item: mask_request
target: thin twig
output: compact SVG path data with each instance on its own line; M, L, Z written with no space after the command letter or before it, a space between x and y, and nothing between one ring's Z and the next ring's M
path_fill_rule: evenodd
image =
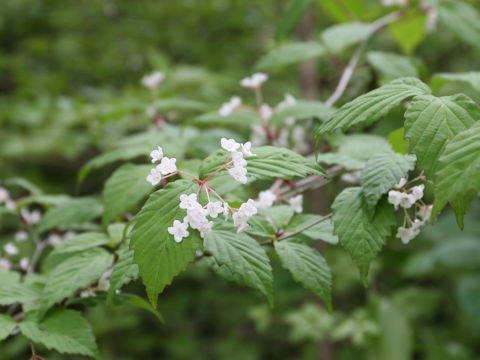
M334 214L330 213L303 227L302 228L290 233L285 233L276 239L276 241L280 241L294 236L328 219Z

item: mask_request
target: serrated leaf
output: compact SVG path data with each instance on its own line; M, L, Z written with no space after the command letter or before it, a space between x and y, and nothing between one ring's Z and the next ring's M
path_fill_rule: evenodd
M218 224L214 228L204 239L204 250L212 254L219 266L225 266L233 273L239 276L246 285L259 291L266 296L271 306L273 306L273 288L272 284L273 280L272 269L264 249L253 239L244 233L237 234L237 230L232 224Z
M291 179L295 177L303 177L312 174L325 174L324 170L318 165L317 165L313 159L304 157L288 149L270 146L263 146L261 147L253 148L252 151L256 156L245 158L248 162L247 168L249 177L260 179L269 180L278 178ZM224 165L227 152L223 150L219 150L206 158L202 163L199 173L202 178Z
M431 80L431 84L433 91L437 91L445 82L462 82L467 83L475 90L480 92L480 72L475 72L471 72L457 73L437 73L432 76Z
M254 216L248 220L248 224L251 226L245 230L247 233L254 236L259 236L265 238L275 238L275 230L271 222L259 216Z
M19 324L22 334L35 343L41 343L49 349L53 349L61 353L87 355L85 356L98 357L98 352L94 337L87 321L83 318L79 312L71 310L58 308L59 309L52 309L41 322L37 322L33 314L27 314L22 322Z
M275 48L260 58L254 66L255 70L263 70L284 65L288 65L293 64L321 56L325 54L325 49L323 45L316 42L311 41L309 42L299 42L293 43L276 48Z
M204 114L195 118L194 124L200 125L204 124L209 126L216 125L224 125L236 127L244 127L249 128L253 124L261 124L262 121L258 113L253 111L236 111L231 114L227 115L220 115L217 110L216 112Z
M417 9L412 9L403 16L389 25L389 30L391 34L405 54L412 55L416 49L426 37L426 16L424 12Z
M366 208L361 187L351 187L343 190L336 198L332 206L334 213L333 218L336 235L338 235L340 244L345 247L358 266L365 285L370 263L375 257L385 243L386 239L391 233L391 227L395 225L395 220L393 209L386 201L380 202L372 219Z
M440 157L438 166L434 205L432 213L432 219L434 219L446 205L449 202L455 210L459 226L463 229L463 219L466 208L479 190L480 192L480 121L477 121L472 127L457 134L447 145L444 151Z
M141 165L125 164L114 172L111 176L105 183L103 192L104 212L102 223L104 228L118 216L126 212L135 206L141 200L154 190L154 187L145 179L153 167L152 165Z
M37 233L42 233L48 230L55 229L71 229L75 227L81 226L100 216L103 210L103 206L99 200L95 198L76 198L63 202L59 205L47 211L38 226L36 230Z
M439 22L441 27L444 27L460 40L478 48L480 45L480 16L477 10L471 5L464 2L452 1L448 1L439 3Z
M332 52L337 54L342 52L349 47L365 40L372 34L372 27L368 24L357 22L352 22L350 23L344 23L335 25L324 30L321 36L326 47Z
M9 305L18 302L24 304L29 304L36 301L41 293L41 287L40 287L33 283L22 282L20 277L20 273L11 271L0 273L0 305Z
M290 221L294 215L294 211L291 206L287 205L279 205L275 206L272 206L264 209L259 207L258 212L259 216L265 217L272 223L276 225L277 229L283 229Z
M366 54L368 62L383 79L390 80L403 77L419 77L419 72L413 59L409 57L403 56L395 53L376 51L371 51Z
M272 124L284 125L285 119L289 118L293 118L297 120L307 120L313 118L321 119L325 119L332 114L335 110L335 108L329 107L325 103L317 101L298 101L297 103L286 107L283 109L277 112L269 119L269 123Z
M369 209L374 209L381 197L396 184L399 182L400 178L407 177L408 172L415 168L416 157L413 155L404 155L393 152L383 152L374 155L368 160L364 169L360 174L360 178L366 203Z
M344 105L329 118L319 129L319 133L332 132L338 128L346 130L353 125L360 123L370 124L384 116L393 108L397 106L407 98L424 94L429 94L430 90L427 85L415 78L411 78L407 77L394 80L386 85L362 95L350 102Z
M341 154L346 155L363 162L367 160L372 156L378 152L391 150L391 146L387 139L380 136L368 134L353 134L349 135L342 135L338 138L331 140L332 144L338 146L338 152Z
M8 337L13 329L15 329L18 325L18 323L11 317L7 315L1 314L0 315L0 341L1 341Z
M110 253L100 248L92 248L69 257L54 268L47 274L46 285L42 292L41 301L41 305L39 310L40 314L44 314L50 307L68 297L72 296L79 289L85 288L94 281L99 279L104 272L112 265L113 257Z
M302 284L302 286L311 291L326 303L327 310L332 311L331 298L331 275L330 270L325 260L321 254L310 246L290 240L274 241L274 246L277 253L283 266L290 271L294 279Z
M186 213L179 208L179 195L191 193L196 186L191 181L183 180L178 180L169 184L163 189L157 191L151 195L142 209L135 218L136 223L132 232L130 246L134 251L134 261L139 267L139 272L146 287L150 302L156 307L158 295L167 285L171 284L173 278L186 268L190 262L194 260L196 251L200 244L199 236L197 231L190 229L190 236L177 244L167 230L176 219L181 221Z
M448 142L457 134L473 125L475 121L480 119L480 109L476 103L465 95L459 94L454 96L442 97L436 97L429 95L418 96L413 99L405 114L405 136L408 152L416 154L418 159L417 164L418 167L425 170L426 176L434 181L439 157Z
M334 233L334 227L332 219L325 219L325 220L313 226L308 229L303 231L301 234L306 236L312 239L316 240L320 239L331 244L338 244L338 237ZM285 233L290 233L295 232L303 228L308 225L313 223L323 217L321 215L309 214L299 214L294 217L285 228Z
M110 287L108 293L107 300L107 304L111 304L112 301L115 295L116 290L120 289L124 285L138 278L138 265L134 263L134 254L133 250L130 250L128 242L125 242L120 248L117 253L118 259L113 270L110 280Z
M348 155L339 153L334 153L328 152L330 153L324 153L317 155L317 162L330 165L338 165L342 166L345 170L357 170L363 168L365 164L364 162L356 159Z
M104 234L99 232L87 232L81 234L75 235L66 239L56 246L50 255L55 254L73 252L81 251L89 249L95 247L107 244L113 242L110 238Z

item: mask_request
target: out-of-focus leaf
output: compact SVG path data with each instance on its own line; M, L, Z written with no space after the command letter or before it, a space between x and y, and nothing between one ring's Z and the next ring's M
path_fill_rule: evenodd
M322 44L315 42L297 42L275 48L260 58L254 67L255 70L264 70L280 66L288 65L319 57L325 54L325 49Z

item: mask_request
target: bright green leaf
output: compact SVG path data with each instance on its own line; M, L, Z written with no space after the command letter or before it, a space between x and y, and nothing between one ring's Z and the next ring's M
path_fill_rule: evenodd
M373 68L378 72L382 79L388 80L392 80L403 77L419 77L419 72L413 59L411 58L394 53L377 51L369 51L366 56L368 61Z
M308 229L303 231L301 234L315 240L320 239L331 244L338 244L338 237L334 233L334 227L332 219L325 219L325 220L313 226ZM322 217L321 215L309 214L298 214L293 218L285 228L285 233L290 233L295 232L303 228L308 225L313 223L318 220Z
M480 45L480 16L478 11L471 5L464 2L456 1L448 1L446 2L441 2L439 6L439 19L440 27L444 27L454 35L458 39L478 48Z
M357 22L352 22L350 23L344 23L335 25L324 30L322 34L322 38L325 45L332 52L337 54L342 52L349 47L365 40L372 34L372 27L368 24Z
M403 16L388 27L391 34L405 54L412 55L417 47L425 39L426 33L426 16L424 12L414 9L407 13L407 15Z
M18 325L18 323L11 317L7 315L1 314L0 315L0 341L1 341L8 337L13 329L15 329Z
M129 249L129 243L125 242L119 249L117 253L118 259L113 270L110 280L110 286L107 299L107 304L111 303L115 295L116 290L120 289L124 285L138 278L138 265L133 263L134 259L134 254L133 250Z
M260 58L260 59L256 64L254 68L257 70L264 70L284 65L288 65L319 57L325 54L325 49L322 44L315 42L296 42L276 48L272 50Z

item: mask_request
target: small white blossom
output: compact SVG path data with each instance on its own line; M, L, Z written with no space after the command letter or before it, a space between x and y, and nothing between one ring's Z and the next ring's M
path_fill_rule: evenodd
M156 169L163 175L167 175L173 173L177 171L176 162L176 158L173 158L163 157L160 164L158 165L157 165Z
M19 263L20 268L25 271L28 269L29 263L29 259L26 257L25 257L21 259Z
M0 273L7 271L11 269L12 264L8 259L4 258L0 258Z
M95 290L94 292L92 289L86 289L88 290L81 291L80 296L81 298L94 297L96 296Z
M416 200L420 200L423 197L424 193L424 189L425 187L422 183L421 185L415 186L412 188L411 189L411 193L414 197Z
M273 112L271 108L268 104L262 104L259 109L259 114L262 119L266 120L270 119L273 114Z
M159 146L154 150L150 153L150 157L152 158L152 163L154 163L161 160L163 157L163 149Z
M98 284L96 290L101 291L108 291L110 287L110 280L103 276L99 279Z
M40 211L37 210L29 211L28 208L24 207L21 211L21 215L24 220L27 224L33 224L31 225L37 224L39 223L41 219L41 215Z
M414 203L415 205L416 200L414 196L410 194L404 193L400 193L402 194L401 197L400 206L406 209L411 208Z
M150 173L147 177L146 180L152 184L152 186L156 186L161 181L162 177L162 176L161 172L156 169L158 168L153 168L155 169L151 169Z
M433 206L431 205L421 205L417 214L421 219L424 223L430 219L432 211Z
M405 178L401 178L399 182L395 186L394 184L394 188L399 189L403 188L407 182L407 179Z
M199 229L203 223L208 221L207 219L208 211L205 209L201 207L197 207L186 211L187 215L184 220L184 222L188 227L188 223L194 229Z
M249 141L241 145L241 150L244 156L254 156L256 155L252 153L251 150L252 143Z
M208 202L206 206L206 210L207 210L209 216L213 218L217 218L219 214L220 214L223 212L222 203L219 201L215 201L217 202Z
M5 203L10 199L8 190L3 187L0 186L0 204L5 202Z
M390 190L388 194L388 202L394 205L396 210L397 210L401 202L402 198L402 193L398 191L394 190Z
M409 228L403 227L399 227L397 231L396 237L400 239L405 244L407 244L414 238L419 234L420 230L417 228L412 228L414 227Z
M239 212L235 212L232 216L234 224L238 229L237 232L241 232L247 228L248 228L248 222L249 218L245 213L238 211Z
M272 206L276 200L276 196L273 192L269 190L264 190L266 191L262 191L259 193L258 200L255 204L257 208L267 208Z
M221 138L221 147L226 150L230 152L234 152L238 150L240 146L239 142L238 144L234 139L231 139Z
M223 209L222 213L225 218L225 221L227 221L229 216L230 210L230 208L227 202L224 202L223 205Z
M243 184L246 184L248 179L247 178L246 173L247 175L247 170L245 167L241 166L235 166L229 169L228 170L229 174L237 181Z
M276 111L279 111L288 107L296 104L297 102L296 100L291 94L287 93L284 96L284 100L277 105L276 107Z
M242 152L240 152L234 151L236 152L232 152L232 157L233 165L235 166L242 167L246 167L247 165L247 161L242 157L244 156Z
M76 232L74 231L66 231L68 232L64 233L63 238L65 240L72 237L76 235Z
M408 2L408 0L382 0L381 2L384 7L388 7L396 5L402 6L406 6Z
M234 112L234 110L238 108L241 104L242 103L242 99L240 97L236 96L232 96L229 102L224 103L220 109L219 112L220 115L225 116L229 115Z
M358 178L353 174L351 173L345 173L341 175L341 180L347 183L355 184L359 182Z
M268 77L266 74L262 73L256 73L251 76L252 77L247 77L241 80L240 84L244 87L255 89L260 87L265 81L267 81Z
M184 194L180 195L180 201L181 201L179 206L181 209L192 210L196 208L201 207L197 200L197 194L193 193L189 195Z
M147 87L153 90L157 88L159 84L163 81L165 77L163 73L158 71L153 72L153 73L143 76L141 80L142 84Z
M63 240L63 238L59 235L55 233L51 233L47 239L47 242L50 246L55 247L61 244Z
M301 194L299 195L298 195L289 199L288 201L291 206L296 213L301 213L303 210L303 195Z
M17 204L16 202L10 199L7 199L5 203L7 209L14 210L16 208Z
M172 227L170 227L167 229L170 234L174 236L174 240L178 243L182 241L183 239L184 238L189 236L189 232L187 231L188 225L188 224L180 222L179 220L175 220Z
M4 248L5 252L9 255L14 255L18 254L19 250L18 249L13 243L9 242L4 246Z
M18 242L22 242L28 239L29 237L28 233L26 231L20 230L15 233L15 240Z
M241 205L238 211L239 213L243 213L244 214L248 217L250 217L256 214L257 214L258 211L255 205L255 201L251 199L249 199L249 200Z
M203 222L198 230L199 230L201 238L203 238L212 231L212 230L214 223L211 221L206 221L208 222Z

